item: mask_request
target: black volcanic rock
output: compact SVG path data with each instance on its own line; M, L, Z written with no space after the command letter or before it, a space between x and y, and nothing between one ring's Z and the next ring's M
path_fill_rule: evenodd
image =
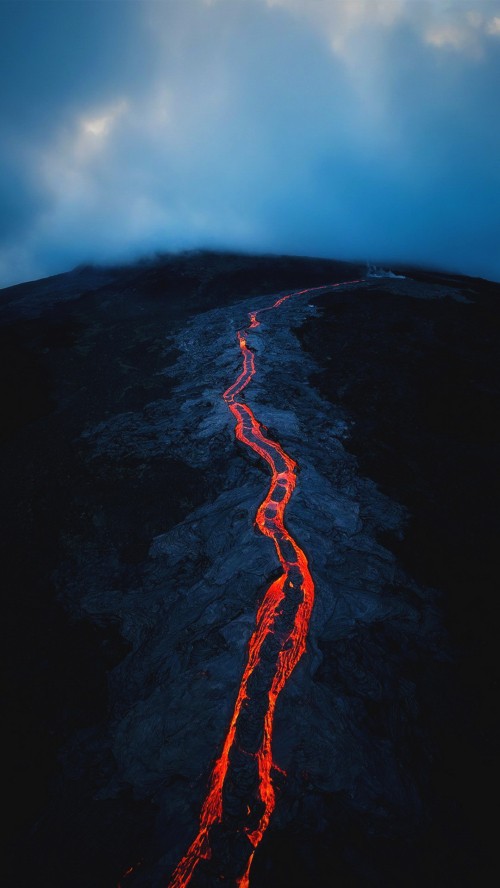
M279 569L273 545L254 529L254 513L268 486L268 467L234 439L233 421L220 395L239 373L240 357L234 334L247 323L247 311L268 306L277 293L362 277L364 269L324 260L189 253L122 268L87 268L0 292L5 394L2 494L7 519L4 537L8 758L17 773L8 859L3 871L10 885L163 887L194 836L210 770L227 729L258 604ZM493 776L494 623L493 618L496 526L495 461L498 439L498 284L414 270L376 278L326 294L295 297L264 316L251 335L258 373L244 395L257 416L299 465L297 487L287 510L287 525L309 557L317 591L307 650L277 703L274 747L277 806L252 868L251 887L472 885L488 879L492 843L480 787ZM244 751L257 743L253 721L243 718L227 789L227 817L214 837L214 855L193 877L192 887L234 883L243 849L237 825L255 778Z

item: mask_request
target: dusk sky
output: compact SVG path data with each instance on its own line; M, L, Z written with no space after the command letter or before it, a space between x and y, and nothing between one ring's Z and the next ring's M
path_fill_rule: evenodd
M1 3L0 287L66 270L80 263L132 260L152 252L202 247L309 255L383 263L412 263L500 280L500 0L133 0L18 0Z

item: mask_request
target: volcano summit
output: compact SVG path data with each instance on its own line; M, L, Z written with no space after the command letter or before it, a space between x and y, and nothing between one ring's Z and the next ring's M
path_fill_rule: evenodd
M483 280L407 268L380 270L327 260L194 252L116 268L90 267L1 291L4 416L2 495L7 512L4 551L9 757L17 773L7 865L9 884L80 888L269 887L471 885L490 876L493 856L492 831L480 789L493 775L494 599L499 378L497 361L500 286Z

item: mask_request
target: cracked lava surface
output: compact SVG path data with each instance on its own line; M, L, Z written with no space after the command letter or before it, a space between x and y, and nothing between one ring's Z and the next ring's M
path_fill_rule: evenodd
M236 422L235 437L267 462L272 473L268 493L257 510L255 522L261 533L273 540L282 570L281 575L271 583L257 611L255 629L249 641L247 658L228 730L219 756L215 762L201 811L198 833L172 875L168 888L185 888L191 881L199 862L208 860L223 879L231 877L238 888L248 888L254 854L268 826L275 804L275 774L284 773L273 761L272 746L274 714L279 695L305 650L307 633L314 601L314 583L305 553L284 525L285 510L295 487L297 464L278 443L265 436L265 428L257 419L249 406L239 398L256 373L255 356L247 341L251 331L260 325L258 314L278 308L287 299L316 292L327 292L332 289L361 282L357 280L292 292L280 298L266 308L249 313L250 325L237 333L243 367L236 381L224 392L223 397ZM234 873L223 872L222 856L227 864L228 851Z

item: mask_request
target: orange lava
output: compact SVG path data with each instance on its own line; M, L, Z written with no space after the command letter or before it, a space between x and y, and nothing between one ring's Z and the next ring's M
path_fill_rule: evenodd
M349 281L342 283L292 292L280 298L269 307L249 313L250 324L246 330L238 332L237 337L242 357L242 369L236 381L224 392L223 397L236 421L235 434L237 439L257 453L268 463L271 471L271 482L266 496L258 509L255 521L261 532L273 540L283 572L269 587L257 612L255 629L249 641L247 659L226 737L220 754L213 768L206 797L202 807L198 833L172 875L168 888L186 888L199 861L211 858L210 829L216 823L221 822L223 813L223 789L229 766L230 753L234 745L238 721L244 703L248 698L248 683L260 661L262 647L267 637L272 634L283 603L290 590L300 590L301 596L295 614L293 626L278 651L275 673L267 695L267 707L264 718L262 742L257 752L259 790L262 812L257 826L241 826L249 841L249 854L244 874L237 881L238 888L249 888L250 869L255 851L267 828L275 805L275 793L272 776L272 770L281 770L273 763L272 752L273 723L277 698L305 650L307 633L314 600L314 584L304 552L286 529L284 523L285 510L296 484L296 463L277 442L272 441L263 434L262 427L247 404L238 399L255 374L255 356L247 344L248 333L260 325L257 315L276 308L291 297L361 282Z

